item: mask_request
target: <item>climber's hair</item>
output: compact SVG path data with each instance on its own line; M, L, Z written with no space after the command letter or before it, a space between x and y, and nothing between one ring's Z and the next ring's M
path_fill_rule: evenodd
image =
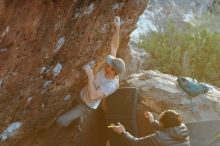
M172 110L167 110L165 111L160 114L160 118L159 122L160 122L163 128L169 128L177 126L180 126L182 122L182 120L180 116L176 111Z

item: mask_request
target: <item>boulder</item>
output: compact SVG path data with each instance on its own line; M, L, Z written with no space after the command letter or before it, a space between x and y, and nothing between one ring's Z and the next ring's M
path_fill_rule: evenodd
M214 86L207 84L209 91L205 94L201 94L197 96L192 98L187 95L178 85L176 76L161 73L158 71L148 70L150 71L143 71L142 73L136 74L131 75L130 78L123 83L122 86L134 86L139 88L140 90L139 96L140 100L140 105L145 107L146 109L158 114L165 110L169 109L173 109L180 113L183 116L184 122L188 123L190 122L194 122L212 120L216 120L220 119L220 89Z

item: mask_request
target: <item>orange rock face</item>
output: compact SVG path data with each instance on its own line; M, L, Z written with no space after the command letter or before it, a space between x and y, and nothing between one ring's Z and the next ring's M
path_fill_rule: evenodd
M110 45L113 28L113 21L114 15L119 15L122 20L120 35L120 50L126 47L129 40L129 35L133 30L140 14L142 13L147 4L147 0L31 0L0 0L0 133L6 129L12 123L18 121L22 123L21 128L13 136L1 141L2 145L20 145L24 146L26 145L39 146L47 145L50 140L56 142L56 136L50 136L51 140L47 136L55 131L57 127L53 128L54 122L57 116L71 108L74 97L78 96L78 92L87 80L85 74L81 69L83 64L91 60L96 60L96 62L103 62L106 56L110 51ZM98 63L94 69L98 70L103 63ZM63 142L59 140L60 146ZM119 54L122 58L124 54ZM65 129L62 134L65 135ZM51 143L48 145L57 145Z

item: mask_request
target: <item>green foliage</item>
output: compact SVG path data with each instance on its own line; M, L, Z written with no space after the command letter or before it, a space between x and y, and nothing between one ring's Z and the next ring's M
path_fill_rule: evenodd
M139 43L139 47L144 49L152 55L152 60L150 64L151 69L156 69L162 72L176 75L187 76L198 79L199 81L208 82L220 86L219 79L220 81L220 34L208 31L206 29L198 28L187 26L187 29L181 30L177 27L170 25L168 29L164 33L152 32L149 37L142 36Z

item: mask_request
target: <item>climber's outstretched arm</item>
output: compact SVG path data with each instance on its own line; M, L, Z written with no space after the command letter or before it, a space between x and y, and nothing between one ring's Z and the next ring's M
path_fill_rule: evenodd
M117 52L119 44L119 38L120 24L120 17L119 16L115 16L114 20L115 30L115 31L112 38L111 43L111 55L115 57L116 57Z

